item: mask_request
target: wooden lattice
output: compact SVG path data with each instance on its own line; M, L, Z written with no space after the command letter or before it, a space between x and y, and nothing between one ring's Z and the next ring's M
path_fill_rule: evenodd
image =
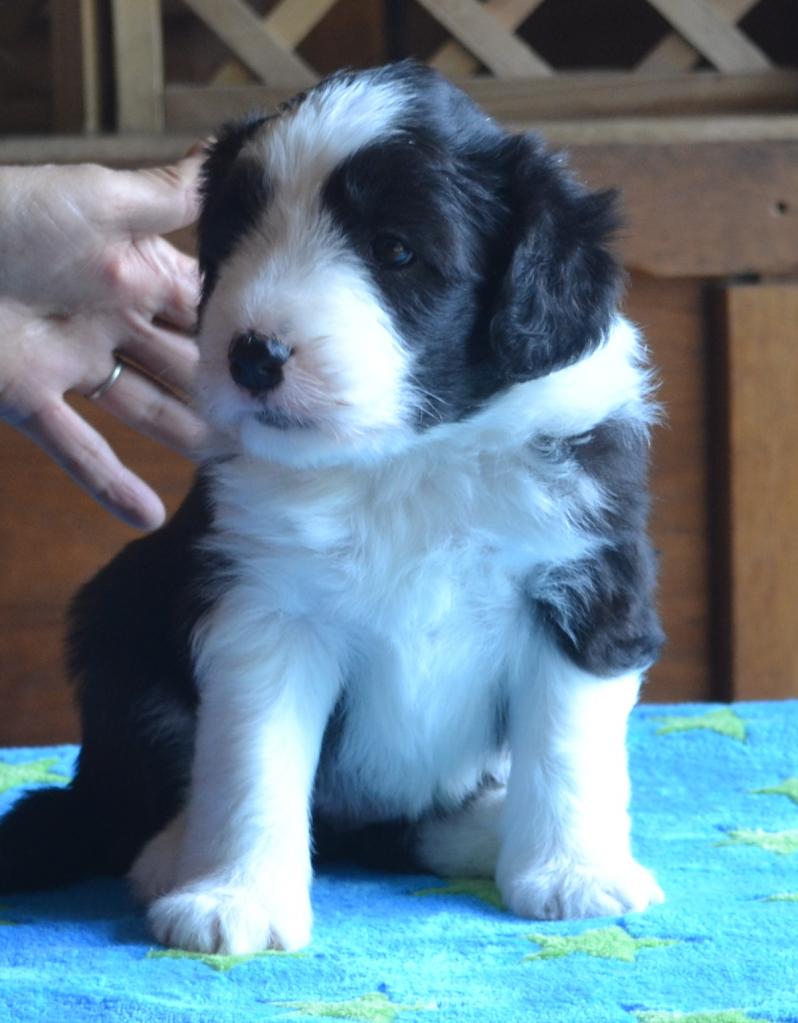
M244 0L181 0L220 39L235 57L216 70L207 85L209 91L254 83L283 94L312 85L320 76L298 53L296 49L339 0L282 0L262 17ZM562 77L516 31L544 0L415 0L448 32L449 40L429 59L431 64L451 76L462 79L477 74L509 83L532 80L540 82ZM641 75L685 73L702 60L724 76L769 72L773 67L767 56L737 24L758 0L639 0L655 8L672 29L638 64L633 73ZM119 125L122 130L160 130L164 124L165 98L169 88L164 86L159 0L113 0L116 51Z

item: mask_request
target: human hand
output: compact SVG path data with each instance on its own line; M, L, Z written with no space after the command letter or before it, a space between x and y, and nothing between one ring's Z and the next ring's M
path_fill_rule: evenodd
M164 520L164 506L150 487L120 462L106 441L63 398L71 390L90 397L109 378L120 355L126 367L114 384L97 399L98 404L142 432L190 455L204 434L200 422L175 394L189 392L198 351L185 332L193 326L198 290L196 263L159 236L194 222L197 211L196 183L202 156L195 153L171 167L137 171L114 171L93 165L0 168L0 416L36 441L79 483L113 513L139 528L154 528Z

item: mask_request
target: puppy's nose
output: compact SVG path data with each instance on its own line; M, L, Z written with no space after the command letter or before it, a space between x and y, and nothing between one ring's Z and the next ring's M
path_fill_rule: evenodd
M231 375L237 385L255 395L274 389L281 383L283 376L283 367L291 354L291 350L276 338L250 331L234 336L229 351L229 363Z

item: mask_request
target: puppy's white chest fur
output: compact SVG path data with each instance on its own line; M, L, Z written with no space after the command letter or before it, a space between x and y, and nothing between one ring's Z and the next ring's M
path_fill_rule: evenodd
M341 688L320 760L315 797L317 808L337 818L362 822L390 816L419 814L433 802L456 803L473 790L482 774L493 769L501 742L501 718L507 695L508 658L532 623L521 581L534 567L576 556L588 549L590 538L572 524L572 518L598 500L590 484L532 445L510 454L422 450L406 453L388 468L329 468L303 472L242 462L227 465L218 472L218 523L225 555L233 556L242 612L253 630L241 641L251 646L259 631L252 618L288 617L310 623L333 641L340 664ZM269 657L254 644L251 657Z
M363 620L338 713L329 731L316 790L317 808L338 818L364 820L420 813L435 800L443 804L459 802L475 787L481 774L490 769L499 744L500 709L503 704L509 636L522 625L517 583L488 546L463 543L406 564L393 599L384 600L382 612L371 627Z

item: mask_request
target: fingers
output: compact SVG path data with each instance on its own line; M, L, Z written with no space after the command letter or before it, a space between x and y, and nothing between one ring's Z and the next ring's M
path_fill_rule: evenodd
M174 269L162 300L158 316L169 324L186 331L192 331L195 325L200 292L198 267L196 260L174 249ZM156 241L159 246L173 246L159 237Z
M105 440L71 408L60 398L55 398L42 406L21 425L21 429L47 452L68 474L105 508L129 525L146 530L155 529L163 523L166 511L159 497L138 477L122 464Z
M126 227L132 235L163 234L188 226L196 220L199 208L198 186L200 169L204 161L204 150L191 153L176 163L168 166L134 171L117 171L125 191Z
M143 275L142 286L151 296L149 303L157 317L182 330L188 331L194 328L200 291L198 269L196 260L182 252L165 239L156 236L148 238L138 246Z
M193 390L194 378L199 358L196 344L184 335L148 322L141 322L125 340L122 347L125 356L137 364L144 372L165 389L183 395L190 395Z
M195 457L206 433L202 423L183 403L148 379L131 366L127 366L113 385L96 403L136 430L156 440L189 457Z

